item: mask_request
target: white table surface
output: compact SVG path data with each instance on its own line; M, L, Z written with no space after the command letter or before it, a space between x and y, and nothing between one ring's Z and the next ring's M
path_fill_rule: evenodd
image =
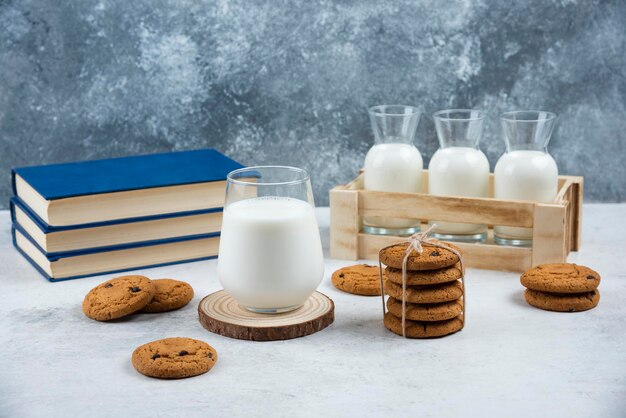
M380 299L349 295L332 288L330 273L351 262L327 259L325 278L319 289L336 303L335 322L329 328L308 337L280 342L244 342L209 333L198 324L196 309L201 297L218 289L215 260L137 271L153 278L170 277L189 281L197 292L193 302L181 310L159 315L137 315L124 322L100 323L84 317L80 305L87 291L111 275L48 284L11 246L9 213L0 212L0 417L46 417L293 416L470 416L538 417L543 416L626 417L626 205L584 205L583 250L570 256L570 261L588 265L602 274L600 306L582 313L553 313L532 308L524 302L518 274L469 269L467 276L467 326L462 332L438 340L405 340L386 330L382 324ZM208 375L169 382L145 377L133 370L129 359L134 348L146 342L171 336L185 336L205 340L217 349L220 359ZM324 243L328 244L328 208L317 209Z

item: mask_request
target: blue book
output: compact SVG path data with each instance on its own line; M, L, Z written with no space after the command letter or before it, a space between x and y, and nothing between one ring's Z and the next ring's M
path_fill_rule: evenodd
M217 257L219 245L219 234L207 234L190 238L173 240L148 244L144 243L118 249L112 248L105 250L87 250L70 254L48 255L42 252L33 239L18 226L14 226L12 230L14 247L47 279L53 282L110 273L202 260Z
M48 165L17 168L12 169L13 193L48 227L59 227L91 224L169 214L185 213L223 207L225 190L225 181L228 173L243 166L213 149L187 151Z
M107 250L131 247L141 244L153 244L197 237L220 232L223 212L222 208L210 209L179 214L169 214L110 222L98 223L67 227L51 227L45 223L35 214L17 197L12 197L10 203L11 215L14 227L28 236L36 247L47 256L70 255L88 250Z

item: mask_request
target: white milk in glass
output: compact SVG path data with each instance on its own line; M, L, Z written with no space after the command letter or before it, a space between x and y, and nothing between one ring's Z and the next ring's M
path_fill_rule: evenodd
M500 199L523 200L538 202L552 202L556 196L558 185L558 171L556 162L547 152L532 150L516 150L504 154L495 165L495 197ZM532 228L496 226L495 231L496 235L502 238L528 240L532 239Z
M321 282L324 271L322 248L313 206L304 201L285 197L258 197L235 202L227 206L224 212L219 252L218 275L220 283L241 305L258 309L286 308L300 305L305 302Z
M488 197L489 189L489 163L485 155L478 149L467 147L446 147L436 151L429 164L429 194L449 196L480 197ZM436 221L437 226L436 230L438 234L451 234L468 235L482 233L486 229L485 225L467 224Z
M422 177L423 161L420 153L414 145L405 143L382 143L373 146L366 155L364 167L364 188L368 190L394 192L418 193L422 191ZM408 219L404 219L380 217L365 217L364 224L372 226L397 229L414 227L419 221Z

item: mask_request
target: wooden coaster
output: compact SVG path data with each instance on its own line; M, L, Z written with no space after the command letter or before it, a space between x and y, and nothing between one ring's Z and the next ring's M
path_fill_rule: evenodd
M316 291L300 308L290 312L275 314L261 314L248 311L241 307L224 289L211 294L202 299L198 306L199 321L205 329L218 334L232 338L257 341L268 341L292 339L312 334L329 326L334 321L334 302L325 295Z

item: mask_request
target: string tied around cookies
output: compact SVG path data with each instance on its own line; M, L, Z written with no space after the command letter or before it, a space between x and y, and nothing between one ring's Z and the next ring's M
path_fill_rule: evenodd
M415 250L419 255L424 252L424 244L430 246L447 250L453 253L458 257L461 270L461 274L463 305L462 311L463 319L463 326L464 328L466 315L465 278L465 269L463 259L461 253L455 248L448 246L429 236L438 225L432 223L425 231L416 233L407 238L408 243L402 263L402 307L401 324L403 337L406 337L406 308L407 286L407 265L410 254ZM380 282L383 311L383 317L386 313L384 285L383 281L382 266L379 255ZM382 248L380 251L390 248L398 243Z

